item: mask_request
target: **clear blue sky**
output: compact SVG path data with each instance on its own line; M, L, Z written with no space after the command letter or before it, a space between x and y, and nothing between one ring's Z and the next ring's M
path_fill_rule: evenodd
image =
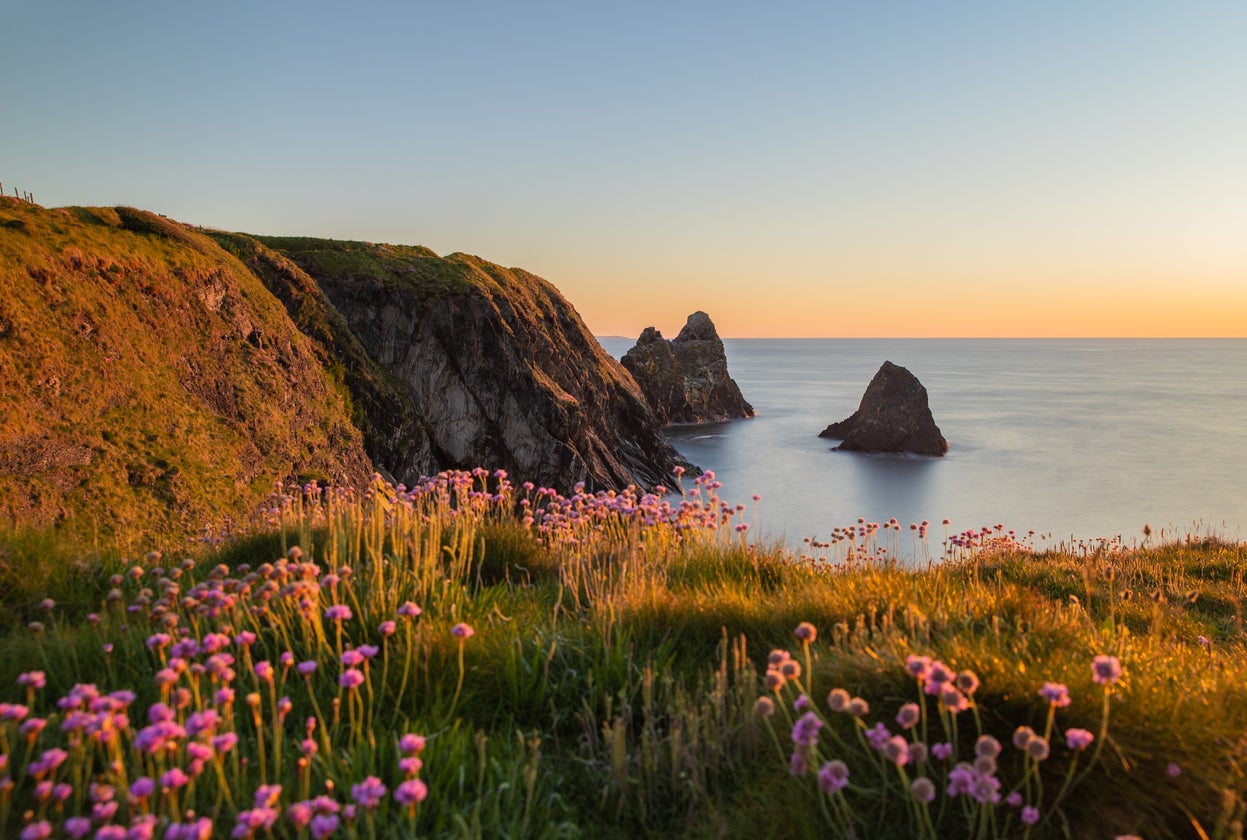
M710 311L724 335L1247 335L1247 2L1006 3L1002 2L630 3L173 2L1 0L0 182L30 191L46 206L132 204L197 224L236 230L423 244L441 253L464 251L531 270L556 283L598 334L635 334L649 323L672 335L695 308Z

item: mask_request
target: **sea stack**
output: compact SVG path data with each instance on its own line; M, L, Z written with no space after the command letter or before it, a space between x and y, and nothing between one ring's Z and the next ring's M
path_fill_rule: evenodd
M940 457L948 451L948 444L935 423L929 407L927 390L908 369L885 361L866 389L857 411L843 421L829 425L818 437L842 440L839 450L879 453L909 453Z
M752 417L755 412L729 374L724 346L709 316L700 310L691 315L675 340L665 340L656 328L646 327L637 342L621 359L622 364L632 375L658 419L664 424L683 423L705 423Z

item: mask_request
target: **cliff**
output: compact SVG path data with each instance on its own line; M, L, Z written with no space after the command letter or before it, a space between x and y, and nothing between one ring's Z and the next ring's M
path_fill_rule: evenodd
M349 391L318 359L312 342L296 328L276 299L254 275L207 237L161 217L131 208L68 208L52 210L6 198L0 202L0 523L60 527L87 538L188 533L242 519L258 508L277 482L321 480L358 487L373 471L351 418Z
M685 463L660 434L657 421L626 371L603 351L572 307L551 284L523 270L498 266L474 256L455 254L442 258L425 248L302 238L256 237L258 241L297 264L337 313L372 363L401 387L411 414L373 418L382 436L428 440L408 448L416 456L401 464L381 463L405 483L437 469L482 465L508 470L514 477L567 490L580 480L592 487L652 486L668 480L672 467Z
M754 411L729 373L724 346L709 316L701 311L692 314L676 338L668 342L654 327L645 328L636 344L620 359L638 384L654 412L663 423L707 423L754 416Z

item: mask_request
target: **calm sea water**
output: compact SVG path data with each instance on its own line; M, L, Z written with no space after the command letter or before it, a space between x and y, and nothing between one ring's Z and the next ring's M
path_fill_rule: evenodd
M718 474L724 500L752 505L751 495L759 493L758 524L766 534L797 548L805 537L826 538L834 527L866 520L932 521L933 543L943 538L941 520L949 518L955 531L1002 523L1021 534L1033 530L1054 542L1121 536L1128 542L1140 537L1145 522L1169 536L1210 533L1241 540L1247 527L1247 340L742 340L725 340L730 372L758 413L755 419L667 429L674 446L691 461ZM933 415L951 448L943 459L836 452L817 432L854 412L870 379L886 359L908 368L927 388ZM632 345L632 340L607 338L602 345L617 359Z

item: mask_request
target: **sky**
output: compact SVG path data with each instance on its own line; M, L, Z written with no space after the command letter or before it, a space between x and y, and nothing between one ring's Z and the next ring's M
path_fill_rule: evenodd
M695 309L709 312L724 337L1247 336L1247 3L1229 2L719 2L243 2L0 0L0 181L48 206L130 204L199 225L232 230L425 245L442 254L461 251L534 272L558 286L597 335L634 336L651 324L671 337Z

